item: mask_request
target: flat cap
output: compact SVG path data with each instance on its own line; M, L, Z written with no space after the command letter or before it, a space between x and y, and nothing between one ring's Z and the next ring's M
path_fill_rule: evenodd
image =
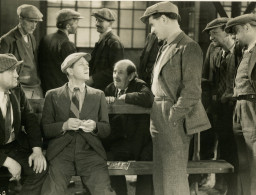
M102 19L108 21L114 21L116 20L116 16L115 12L114 12L111 10L107 8L103 8L99 10L93 12L92 15L93 16L97 18Z
M229 33L232 32L232 27L238 25L242 25L248 23L255 25L256 25L256 15L251 13L252 14L247 14L243 15L230 19L226 25L225 32Z
M32 5L26 4L24 4L20 6L17 9L17 15L21 18L23 18L35 21L43 21L42 18L43 18L43 14L40 12L38 8Z
M217 18L208 23L203 31L203 32L207 32L213 29L218 27L225 26L230 19L226 17L220 17L222 18Z
M14 55L9 53L5 53L7 54L0 54L0 73L4 72L13 68L13 69L15 68L23 62L24 61L18 61Z
M140 19L143 23L146 23L147 19L152 15L158 13L174 13L178 15L179 17L179 11L177 6L170 2L166 1L167 2L163 2L157 3L147 8L143 15Z
M71 9L63 9L59 11L58 10L56 20L57 24L61 22L62 22L72 19L81 19L85 17L82 17L80 13Z
M91 55L88 53L80 52L76 52L78 53L74 53L67 56L61 65L61 71L64 73L66 73L66 69L73 65L76 62L81 58L84 57L87 62L89 62L91 58Z

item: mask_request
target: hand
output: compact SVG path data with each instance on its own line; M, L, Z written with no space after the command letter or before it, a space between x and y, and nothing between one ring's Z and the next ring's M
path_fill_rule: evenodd
M151 137L155 137L156 136L154 135L159 133L156 129L150 128L150 131Z
M86 85L91 86L92 86L94 82L92 78L92 76L90 76L88 80L85 81Z
M31 149L33 150L33 152L29 157L28 162L29 160L29 166L31 167L33 163L33 169L36 173L40 173L44 170L45 172L47 165L46 160L44 156L40 147L35 147Z
M92 132L95 128L96 130L96 122L90 119L89 120L85 120L81 123L83 124L81 125L84 132Z
M125 100L126 96L126 94L122 94L124 95L119 96L118 100Z
M4 167L8 168L8 171L11 173L12 177L10 180L10 181L14 180L18 180L19 181L21 177L21 167L19 163L13 159L9 157L8 156L3 164Z
M115 102L116 98L113 96L107 96L106 98L107 104L110 104Z
M64 131L68 130L72 130L74 131L79 130L79 126L83 123L82 122L80 119L74 118L69 118L63 125L63 129Z
M235 107L234 117L234 121L237 123L239 123L241 119L241 105L237 103Z

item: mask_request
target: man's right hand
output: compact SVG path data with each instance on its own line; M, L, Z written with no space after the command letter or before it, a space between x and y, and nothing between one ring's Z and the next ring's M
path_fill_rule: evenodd
M79 130L79 126L83 123L82 122L80 119L74 118L69 118L65 123L64 121L63 127L63 131L70 130L75 130L73 131Z
M13 159L9 157L8 156L3 164L4 167L8 168L9 172L11 173L12 177L10 180L20 180L21 176L21 166L18 162Z

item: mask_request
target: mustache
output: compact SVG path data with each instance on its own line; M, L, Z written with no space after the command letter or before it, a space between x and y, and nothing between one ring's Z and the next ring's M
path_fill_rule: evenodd
M98 28L103 28L101 26L97 25L95 26Z

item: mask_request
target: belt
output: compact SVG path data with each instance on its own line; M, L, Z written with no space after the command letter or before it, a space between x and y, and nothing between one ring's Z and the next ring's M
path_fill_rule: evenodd
M237 97L235 98L238 100L245 100L256 101L256 95L252 94L248 95L240 95Z
M167 96L162 96L160 97L154 97L154 100L157 101L173 101L173 99Z

